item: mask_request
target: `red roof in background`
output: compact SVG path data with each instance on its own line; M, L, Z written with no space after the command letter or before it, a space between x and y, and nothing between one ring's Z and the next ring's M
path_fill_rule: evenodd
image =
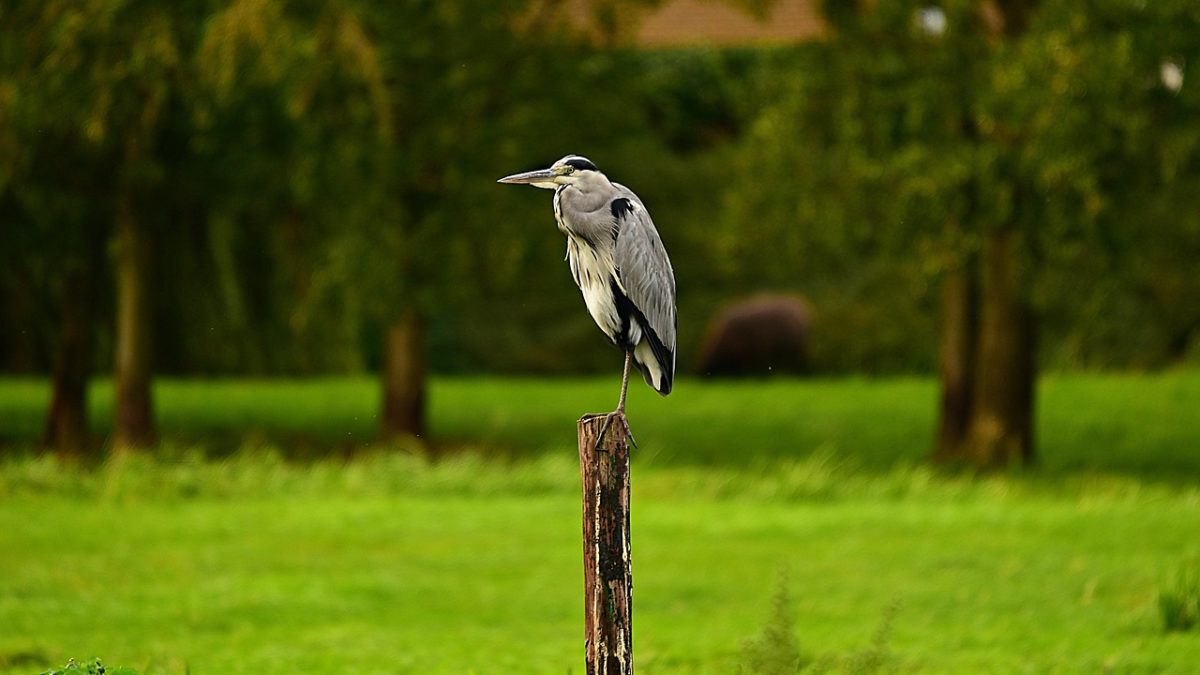
M789 43L811 38L821 34L824 28L816 0L777 0L765 19L754 18L746 11L715 0L672 0L659 9L649 13L640 23L635 42L640 45L654 47L711 45L718 46Z

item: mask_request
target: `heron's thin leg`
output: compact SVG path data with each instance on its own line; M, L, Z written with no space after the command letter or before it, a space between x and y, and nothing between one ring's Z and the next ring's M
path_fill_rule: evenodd
M633 437L624 413L628 384L632 361L632 351L626 352L621 390L617 410L606 416L597 439L596 446L599 449L614 417L620 417L625 424L626 434L633 446L637 447L636 441Z
M631 369L632 357L632 351L626 351L624 364L623 377L617 410L617 412L624 412L629 378Z

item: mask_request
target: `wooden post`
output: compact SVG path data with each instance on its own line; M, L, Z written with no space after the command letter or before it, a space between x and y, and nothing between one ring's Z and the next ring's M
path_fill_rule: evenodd
M629 431L623 413L615 413L599 449L596 444L607 415L589 415L580 419L577 425L583 499L583 530L585 606L586 675L632 675L632 592L630 542L630 498Z

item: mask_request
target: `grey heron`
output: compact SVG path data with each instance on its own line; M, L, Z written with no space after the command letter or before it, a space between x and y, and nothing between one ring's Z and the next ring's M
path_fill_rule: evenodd
M675 278L667 252L645 206L633 191L609 179L592 161L577 155L567 155L548 168L502 177L499 183L524 184L554 190L553 209L558 228L567 237L566 258L589 313L604 334L626 355L617 409L606 420L601 437L615 414L623 419L631 365L636 364L647 384L664 397L671 392L675 368L677 319Z

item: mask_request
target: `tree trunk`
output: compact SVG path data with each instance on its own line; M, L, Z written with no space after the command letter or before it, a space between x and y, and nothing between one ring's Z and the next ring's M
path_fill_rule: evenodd
M1 295L0 318L7 330L2 331L0 354L4 354L4 363L0 364L4 371L11 374L33 374L43 372L42 354L39 348L40 336L36 326L38 301L33 289L33 285L26 275L19 273L9 281L11 285L6 293Z
M965 448L974 399L976 342L978 331L978 297L976 277L977 269L974 258L968 257L957 267L947 272L942 282L941 297L941 315L942 323L939 338L939 351L941 394L939 427L933 454L934 461L942 463L966 461Z
M1020 237L1014 230L1006 229L987 234L983 244L982 272L983 282L982 307L974 405L968 436L968 452L971 463L980 468L996 468L1016 463L1032 462L1033 456L1033 429L1035 324L1033 311L1023 288L1019 252Z
M936 457L944 453L951 458L963 460L982 470L1033 461L1033 415L1035 375L1035 315L1024 284L1025 274L1020 260L1021 238L1019 227L1012 225L985 234L979 262L981 293L978 297L978 327L973 349L966 357L967 369L951 373L945 358L956 347L945 343L959 338L943 335L943 380L945 384L943 408L955 405L946 401L951 395L950 376L965 377L957 386L952 397L971 396L965 400L967 423L965 439L961 439L956 452L951 452L953 439L964 430L944 413ZM1027 28L1037 0L990 0L981 5L985 27L997 40L1010 42L1018 38ZM979 139L969 108L964 116L966 138ZM947 314L947 322L962 320ZM977 312L971 312L966 320L973 320ZM1012 140L999 139L1003 145Z
M631 571L629 427L623 413L614 413L601 442L600 435L608 415L588 415L578 421L577 432L583 495L583 530L586 675L631 675L633 671L632 638L632 586Z
M150 302L147 275L149 260L149 248L145 233L136 219L131 195L127 192L118 199L116 218L117 234L117 307L115 365L116 404L113 445L118 452L151 445L156 439L152 402L150 361L151 357Z
M61 313L61 326L53 377L53 391L42 442L62 455L77 456L85 454L88 449L87 400L87 387L90 373L94 334L93 330L94 268L85 263L69 273L62 288L59 306Z
M425 394L426 374L424 323L420 314L413 310L408 310L387 330L385 357L382 371L383 387L383 407L382 434L384 441L413 436L422 437L425 433Z

